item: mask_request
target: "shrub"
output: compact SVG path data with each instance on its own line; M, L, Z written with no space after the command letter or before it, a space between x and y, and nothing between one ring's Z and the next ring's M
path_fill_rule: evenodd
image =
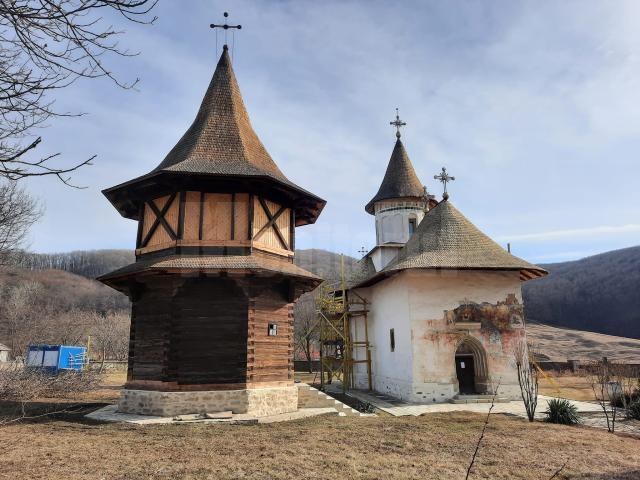
M579 423L580 419L576 406L566 399L553 399L548 402L548 408L545 412L546 416L545 421L550 423L570 425Z
M375 413L377 409L376 409L375 405L372 404L368 402L362 402L361 406L362 407L358 410L363 413L367 413L372 414L370 413Z
M628 417L636 420L640 420L640 399L638 399L629 404L629 405L627 409L627 415Z

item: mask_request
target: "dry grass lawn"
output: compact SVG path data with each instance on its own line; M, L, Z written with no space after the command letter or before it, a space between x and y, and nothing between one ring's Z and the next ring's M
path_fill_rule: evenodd
M549 376L541 376L539 383L539 393L543 395L560 397L580 401L594 401L595 397L588 378L584 376L574 375L554 375L553 372L544 372Z
M527 325L527 339L536 346L537 351L546 356L550 360L563 362L572 359L587 361L600 360L604 355L611 361L617 362L640 363L640 339L613 336L591 332L551 326L529 321Z
M0 427L0 478L21 479L224 479L239 478L262 479L329 479L341 477L356 479L463 479L485 416L467 413L396 418L390 417L366 418L322 417L286 423L248 426L206 425L135 426L86 422L80 415ZM493 414L471 478L498 479L546 479L567 460L567 466L559 478L640 479L640 440L584 427L554 426Z

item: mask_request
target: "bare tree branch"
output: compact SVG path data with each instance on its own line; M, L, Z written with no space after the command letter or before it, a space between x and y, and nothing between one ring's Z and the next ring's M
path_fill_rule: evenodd
M123 81L110 70L103 60L110 56L133 56L138 54L119 47L118 38L124 33L108 23L103 14L116 12L128 21L141 24L151 24L157 19L149 15L159 0L0 0L0 119L0 177L12 180L35 176L55 176L66 185L73 187L68 174L91 163L95 156L65 167L53 164L52 160L60 158L59 152L30 159L42 141L36 130L45 127L52 118L64 116L78 116L83 114L56 111L51 96L58 90L68 87L79 79L107 78L120 88L133 89L139 80Z
M7 262L9 256L21 246L25 239L29 229L41 216L42 210L38 202L28 195L26 191L18 186L14 180L8 182L0 183L0 265Z

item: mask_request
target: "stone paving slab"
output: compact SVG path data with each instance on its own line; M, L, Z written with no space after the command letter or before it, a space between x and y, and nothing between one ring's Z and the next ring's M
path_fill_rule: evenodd
M349 390L350 395L364 402L368 402L384 412L394 416L416 416L431 413L466 411L478 413L488 413L491 403L475 403L459 404L447 403L421 404L406 402L394 399L390 402L390 397L373 392L366 392L358 390ZM512 414L526 418L526 410L522 401L508 401L494 404L492 413ZM577 408L579 412L601 412L599 404L590 402L571 401ZM555 397L538 396L538 405L536 417L544 417L543 412L547 409L548 401Z
M194 423L203 424L244 424L271 423L288 421L328 414L337 416L339 412L334 408L301 408L294 412L261 417L257 417L247 414L237 414L233 415L229 418L215 419L208 419L176 420L175 417L167 417L140 415L117 412L117 405L109 405L86 415L87 418L99 421L110 422L120 422L139 425L176 424L190 424Z

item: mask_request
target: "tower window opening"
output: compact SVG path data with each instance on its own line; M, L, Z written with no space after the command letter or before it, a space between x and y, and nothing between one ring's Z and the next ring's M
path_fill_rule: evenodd
M411 235L415 232L416 228L416 223L417 219L415 218L410 218L409 221L409 234Z
M393 328L391 329L390 330L390 348L391 352L394 352L395 350L395 333Z

